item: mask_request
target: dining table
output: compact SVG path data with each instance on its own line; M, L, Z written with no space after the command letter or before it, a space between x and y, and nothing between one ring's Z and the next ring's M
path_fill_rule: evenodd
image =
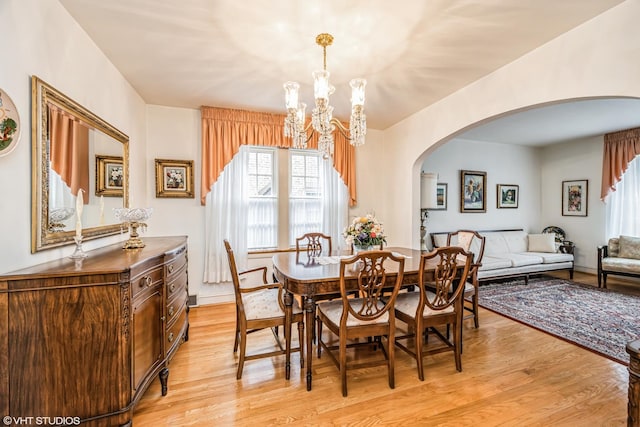
M309 256L303 251L299 253L293 252L279 252L272 257L274 275L287 291L284 298L286 330L290 330L292 307L294 295L300 297L303 303L302 307L305 314L305 343L300 343L301 353L305 355L306 371L306 385L309 392L312 388L312 375L313 341L316 310L316 300L321 296L340 294L340 259L354 256L350 254L335 253L330 256ZM400 247L386 247L384 251L390 251L405 258L403 281L402 286L406 287L417 284L422 250ZM345 279L346 289L357 289L357 276L354 270L347 270ZM397 265L390 264L386 272L388 282L392 287L397 277ZM436 260L431 259L424 270L435 270ZM287 351L286 358L286 372L288 378L290 371L290 355ZM291 333L287 335L287 349L290 348ZM348 274L353 271L353 275Z

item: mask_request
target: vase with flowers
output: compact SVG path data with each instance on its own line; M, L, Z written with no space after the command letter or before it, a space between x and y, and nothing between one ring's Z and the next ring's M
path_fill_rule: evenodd
M343 235L347 244L352 245L355 253L365 250L370 250L379 248L384 243L386 243L386 237L384 234L382 223L378 221L372 213L362 217L355 217L350 225L344 230Z

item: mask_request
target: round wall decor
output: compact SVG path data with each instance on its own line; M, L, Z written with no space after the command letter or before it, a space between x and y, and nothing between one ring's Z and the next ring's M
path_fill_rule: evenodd
M0 157L7 155L15 148L19 140L20 134L20 121L18 112L15 105L7 93L0 89Z

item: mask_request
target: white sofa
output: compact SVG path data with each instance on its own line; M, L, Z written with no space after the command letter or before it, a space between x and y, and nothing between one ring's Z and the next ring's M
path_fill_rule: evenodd
M559 270L568 270L570 279L573 279L574 259L572 248L555 243L555 234L529 234L522 230L500 230L498 231L478 231L485 239L484 255L480 261L481 265L478 272L478 280L482 282L497 279L513 277L523 277L526 284L530 275ZM446 246L448 232L442 233L431 233L433 247ZM470 251L475 254L479 253L481 242L475 237L470 246ZM452 246L458 242L452 241Z

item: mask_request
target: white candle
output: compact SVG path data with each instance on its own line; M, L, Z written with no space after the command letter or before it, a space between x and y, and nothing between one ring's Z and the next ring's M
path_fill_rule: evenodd
M76 237L79 237L78 238L82 236L82 224L81 219L83 208L83 203L84 205L82 193L83 189L79 189L77 194L76 205Z
M104 197L105 196L101 195L100 200L100 216L99 220L100 225L103 225L104 223Z

